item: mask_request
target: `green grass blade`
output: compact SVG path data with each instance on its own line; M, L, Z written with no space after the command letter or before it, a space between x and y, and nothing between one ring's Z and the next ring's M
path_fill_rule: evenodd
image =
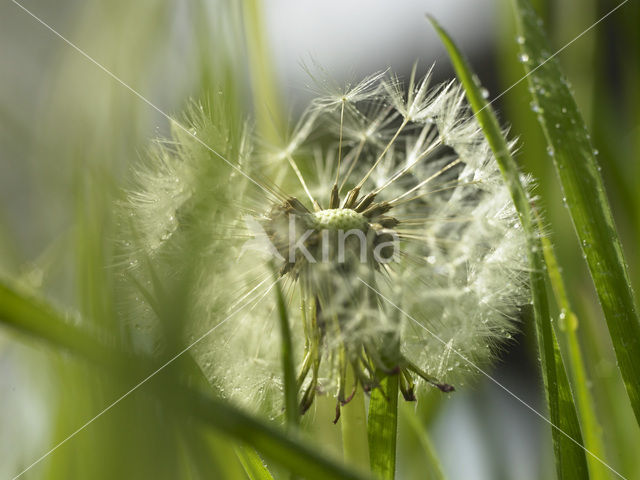
M281 288L277 277L274 289L275 289L281 337L281 356L283 368L285 405L285 412L286 422L289 427L295 426L299 424L300 410L298 405L297 390L297 381L294 367L293 352L293 348L287 308Z
M0 323L20 332L47 342L56 347L79 353L86 358L92 361L103 362L109 358L111 351L102 343L73 325L48 304L30 293L21 291L0 280Z
M608 479L610 473L605 466L593 456L605 459L603 441L600 434L601 430L595 411L594 400L588 387L588 380L581 347L577 336L578 320L570 304L550 240L543 236L541 240L548 272L553 291L561 310L561 317L559 323L560 336L565 338L568 354L568 371L573 380L572 384L575 390L576 405L584 436L585 448L594 455L587 455L590 475L593 480Z
M557 472L560 478L588 478L585 453L582 447L582 437L573 398L557 343L551 325L544 273L544 261L539 237L527 194L521 182L517 166L512 156L495 114L490 106L483 97L475 76L454 42L435 20L430 18L448 52L456 72L464 87L469 101L491 147L510 192L521 221L523 228L527 235L531 273L530 279L533 298L536 330L541 358L543 377L547 402L550 414Z
M405 442L409 442L416 446L414 455L420 455L423 460L420 466L423 477L432 480L446 480L443 470L443 468L430 438L427 426L417 413L413 404L405 402L400 406L400 419L401 425L404 424L407 434L405 438ZM416 476L414 478L420 478Z
M640 422L640 334L640 322L621 246L588 133L570 89L555 58L551 58L549 45L537 15L527 0L513 0L516 13L519 33L523 39L521 59L526 70L536 108L539 112L538 119L544 131L571 217L594 283L605 316L620 370L637 421Z
M308 479L324 480L328 478L347 480L361 480L369 478L362 474L354 472L319 453L316 448L310 445L293 431L284 432L248 415L226 403L215 398L187 388L181 388L181 407L186 409L186 413L220 431L253 447L266 457L289 469L293 473Z
M322 480L326 478L347 479L363 479L367 477L352 471L330 459L324 457L293 432L285 432L247 414L227 403L195 388L186 386L175 377L171 378L171 388L165 386L165 391L173 393L162 400L175 402L177 407L183 409L185 414L193 416L216 430L255 448L266 456L305 478ZM66 322L65 317L41 299L20 292L5 283L0 282L0 323L18 330L40 341L45 341L56 348L69 350L78 355L109 367L122 364L137 365L141 363L140 359L133 360L126 354L97 340L91 335L82 331L79 326ZM151 372L158 368L149 365L144 371ZM104 372L109 373L121 371L105 368ZM169 367L164 373L171 372Z
M386 376L380 383L380 387L373 390L370 398L367 428L368 432L370 464L372 472L384 480L393 480L395 475L398 408L399 374Z
M250 480L273 480L272 476L262 460L256 452L252 448L244 446L236 447L236 454L241 464Z

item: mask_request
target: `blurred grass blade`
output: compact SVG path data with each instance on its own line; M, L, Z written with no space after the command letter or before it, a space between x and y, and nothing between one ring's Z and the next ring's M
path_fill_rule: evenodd
M252 448L244 446L236 447L236 453L246 473L250 480L273 480L272 476L262 460L256 452Z
M109 358L111 351L102 343L90 335L75 327L47 303L29 293L21 291L0 280L0 323L40 340L44 340L56 347L75 352L92 361L103 362Z
M423 471L424 477L433 480L445 480L445 477L442 466L431 440L429 436L427 425L423 423L419 416L409 402L404 402L401 408L401 419L409 429L408 441L412 441L419 446L419 451L424 460L425 465L421 468L427 467Z
M398 408L399 374L385 376L380 383L380 387L373 389L370 398L367 428L368 432L371 471L383 480L393 480L395 475Z
M176 380L177 376L170 379L174 383L166 391L172 393L161 400L174 402L178 408L215 429L260 451L266 456L305 478L322 480L328 478L357 480L367 478L323 456L292 432L285 433L215 397L203 393L197 388L187 386ZM136 366L140 363L137 359L132 362L130 356L97 340L91 335L82 331L80 327L67 322L63 316L43 301L33 296L22 293L0 281L0 323L18 330L40 341L45 341L55 347L73 351L83 357L100 363L108 367L125 363ZM157 366L145 368L146 372L153 372ZM114 371L108 368L103 371L107 373ZM163 373L171 372L171 368L167 368Z
M521 56L532 90L534 109L538 111L538 119L544 131L549 146L548 151L552 157L562 186L567 205L604 312L620 370L636 419L640 424L640 322L622 250L588 133L567 82L562 75L557 60L549 58L550 49L539 19L528 0L513 0L519 33L523 39Z
M267 458L274 461L288 469L293 473L308 479L323 480L327 478L347 480L362 480L369 477L352 471L329 458L325 457L293 431L285 432L247 414L227 403L209 395L199 392L194 389L178 385L176 389L179 399L178 408L182 408L185 413L221 432L243 442L259 451Z
M274 288L277 304L281 337L281 356L283 369L284 383L285 407L285 414L287 426L296 426L299 422L300 410L298 405L297 390L297 381L294 367L293 352L293 348L287 308L277 274L274 268L275 285Z
M547 402L550 414L550 420L554 427L552 433L557 471L559 478L588 478L585 454L582 446L582 437L573 398L557 343L552 329L545 283L542 249L527 194L521 182L517 166L511 154L506 140L500 128L496 115L483 97L475 76L459 50L453 41L432 17L429 18L437 31L447 50L457 74L463 85L472 108L492 149L511 195L527 237L529 259L531 270L530 277L534 308L535 322Z

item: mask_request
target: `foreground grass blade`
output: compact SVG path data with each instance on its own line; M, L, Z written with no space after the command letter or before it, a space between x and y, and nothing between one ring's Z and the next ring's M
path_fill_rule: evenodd
M327 478L361 480L367 478L321 455L293 432L286 433L245 413L229 404L196 388L186 386L175 377L170 378L171 388L164 385L167 395L161 399L216 430L255 448L269 458L305 478L323 480ZM44 301L18 291L5 283L0 282L0 323L13 328L39 341L45 341L55 347L67 350L106 366L105 372L122 373L109 367L120 366L124 363L140 365L140 359L131 362L131 357L83 332L79 326L67 322L64 317ZM156 369L148 362L147 375ZM166 368L163 378L172 369Z
M582 436L572 395L557 343L551 325L548 301L545 287L544 262L540 240L537 234L536 224L529 202L527 194L521 182L517 166L510 153L507 142L500 128L496 115L483 97L480 89L468 64L453 41L434 19L430 18L449 54L457 74L463 85L472 108L492 149L512 197L524 230L527 234L531 272L530 279L534 305L535 322L539 348L541 354L542 370L547 402L551 418L556 467L559 478L588 478L585 453L582 447Z
M367 428L368 432L370 465L372 472L384 480L392 480L395 474L398 409L399 374L386 376L380 383L380 387L373 389L370 398Z
M281 338L281 354L283 369L284 382L285 412L286 422L289 427L296 426L299 422L299 414L300 410L298 405L297 390L297 382L294 368L293 349L288 313L281 287L278 281L277 274L275 274L276 279L275 290L279 319Z
M19 291L0 280L0 324L5 324L21 332L41 340L45 340L53 346L77 353L94 362L102 363L106 361L112 352L107 346L90 335L72 326L72 319L68 321L45 302L26 292Z
M640 322L622 250L588 133L571 92L555 58L549 58L550 50L547 39L536 14L528 0L512 0L515 8L519 33L523 39L521 58L526 71L534 100L534 109L539 111L538 119L544 131L549 146L548 151L554 162L570 214L603 309L621 373L636 419L640 424Z
M578 319L571 306L550 240L542 235L541 240L548 272L553 291L561 311L559 324L560 334L565 340L568 352L568 371L573 380L575 392L576 405L584 435L585 447L594 455L602 459L605 459L603 441L601 437L601 428L596 416L594 400L588 386L588 380L581 347L577 337ZM591 480L608 479L610 473L605 466L589 454L587 458Z
M236 453L246 473L250 480L273 480L272 476L260 457L258 455L252 448L246 447L237 447Z

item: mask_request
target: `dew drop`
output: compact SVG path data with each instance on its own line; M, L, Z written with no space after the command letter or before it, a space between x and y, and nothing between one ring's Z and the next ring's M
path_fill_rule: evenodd
M563 106L561 110L563 114L566 114L567 113L567 109L564 107Z
M534 101L533 100L530 104L531 110L536 113L541 113L542 111L541 106L540 108L539 104Z
M599 151L598 149L594 149L593 152L593 153L595 156L599 155Z
M525 38L522 36L517 36L516 38L516 42L520 45L524 45L525 41Z
M518 59L521 63L525 63L529 61L529 55L526 53L520 53L522 54L518 55Z
M549 145L546 150L548 155L551 156L553 156L555 154L555 150L554 150L553 146Z
M482 96L484 99L488 99L490 95L490 93L487 88L482 88L480 92Z

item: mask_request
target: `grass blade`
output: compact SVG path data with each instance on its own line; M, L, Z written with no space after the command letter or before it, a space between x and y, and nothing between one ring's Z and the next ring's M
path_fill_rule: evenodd
M286 422L289 427L295 426L299 424L300 410L298 405L297 390L297 381L294 367L293 352L293 348L287 308L279 282L276 274L273 275L276 277L275 290L278 312L281 337L281 356L282 360L284 381L285 411Z
M561 310L559 325L560 335L565 338L569 358L568 367L569 373L573 380L573 386L575 390L577 412L580 418L586 447L592 454L601 458L605 458L603 441L600 434L601 430L596 414L594 400L588 387L588 380L581 347L577 337L578 319L571 306L550 240L543 236L541 240L548 272L553 291ZM596 460L593 456L589 455L587 458L591 480L608 479L610 473L603 464Z
M552 155L570 214L586 260L605 316L620 370L636 419L640 424L640 326L640 322L621 246L588 133L568 85L555 58L550 58L548 42L537 15L527 0L513 0L519 32L523 39L521 58L526 71L534 100L534 108L539 111L538 119L544 131L548 144L548 152Z
M379 388L373 389L370 398L367 428L368 432L370 464L372 472L384 480L393 480L395 475L398 403L399 379L398 374L387 376L381 380Z
M177 375L170 378L171 386L163 390L171 393L162 399L218 431L255 448L266 456L292 471L306 478L322 480L328 478L348 480L361 480L367 477L349 470L344 466L318 453L315 449L293 432L284 432L254 417L211 395L201 392L199 388L190 387L179 381ZM70 351L105 366L105 373L122 372L112 369L113 365L146 365L145 371L152 372L158 369L140 359L131 360L130 356L96 339L78 326L65 321L65 317L45 302L33 296L22 293L0 281L0 323L20 331L39 341L45 341L56 348ZM168 368L163 373L163 378L172 370Z
M526 191L521 183L517 166L511 154L494 112L483 97L477 81L468 64L453 41L434 19L430 18L448 52L457 74L463 85L472 108L492 149L518 212L523 228L527 235L531 273L530 279L534 305L535 322L547 402L551 418L556 467L559 478L588 478L585 454L582 448L582 436L572 395L554 334L551 325L544 273L544 262L540 241Z
M419 466L421 469L421 476L414 476L408 478L427 478L431 480L446 480L440 460L430 438L427 426L417 413L413 404L405 402L400 407L400 421L407 432L405 439L405 445L410 442L415 450L414 455L419 455L423 460Z
M236 447L236 454L246 473L250 480L273 480L272 476L262 460L256 452L252 448L244 446Z
M75 327L47 303L29 293L20 291L0 280L0 323L10 327L20 332L45 341L58 348L75 352L92 361L101 363L107 360L111 353L109 348L92 336Z

